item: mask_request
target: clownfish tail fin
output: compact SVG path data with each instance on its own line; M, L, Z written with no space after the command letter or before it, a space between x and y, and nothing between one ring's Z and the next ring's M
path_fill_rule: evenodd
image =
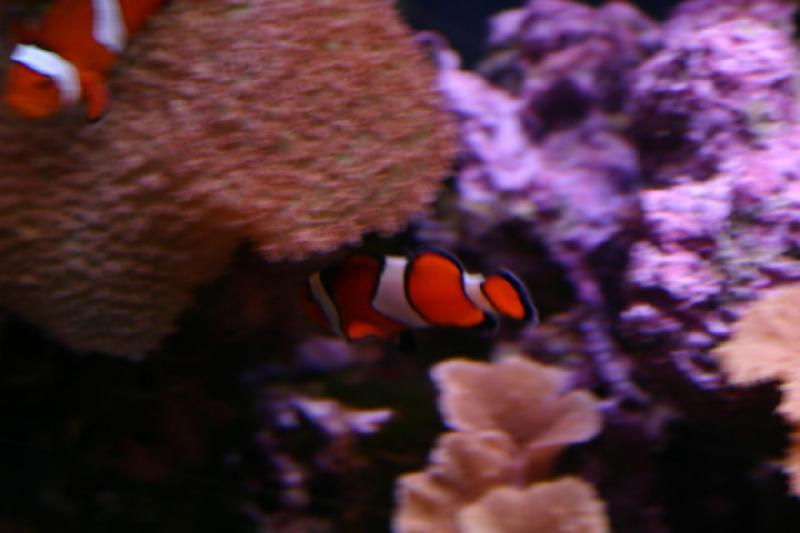
M481 285L481 289L485 297L496 311L501 314L515 319L534 323L538 321L537 313L527 289L523 283L509 271L501 268L497 273L486 278Z

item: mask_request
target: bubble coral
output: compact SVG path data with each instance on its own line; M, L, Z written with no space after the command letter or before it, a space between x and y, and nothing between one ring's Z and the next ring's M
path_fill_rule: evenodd
M601 419L595 399L588 393L579 391L565 392L567 373L518 357L508 357L495 364L478 363L460 359L451 359L435 366L431 373L440 390L439 407L447 425L453 429L439 438L430 456L430 463L426 471L402 475L397 486L398 505L393 520L394 529L401 533L504 531L519 531L521 521L542 527L526 531L563 531L599 532L609 530L603 505L596 497L592 488L581 480L567 478L550 484L536 484L550 474L557 456L567 445L591 439L601 428ZM540 505L527 505L531 498L556 501L562 509L575 512L555 513L555 502L546 510Z
M791 284L761 298L751 305L736 324L734 335L715 350L715 354L729 379L735 384L751 384L768 380L779 380L782 395L778 410L794 427L791 446L783 462L784 470L790 475L790 490L800 497L800 348L800 330L797 326L800 321L800 286Z
M450 126L433 85L434 74L392 7L379 0L355 0L347 3L302 1L267 3L250 0L175 2L157 15L121 58L111 84L114 108L99 125L83 125L77 111L44 123L27 122L4 115L0 133L0 251L0 303L42 327L74 349L133 355L153 350L187 304L193 287L220 274L235 246L249 238L267 259L298 259L357 240L365 230L396 231L432 197L450 162Z

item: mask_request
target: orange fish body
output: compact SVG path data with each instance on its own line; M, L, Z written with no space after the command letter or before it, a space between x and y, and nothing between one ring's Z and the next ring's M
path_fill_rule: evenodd
M325 329L351 341L367 337L389 338L409 329L432 327L475 327L486 323L489 317L498 314L525 321L534 320L536 313L527 290L519 280L505 270L488 277L466 273L457 259L448 253L437 250L426 250L409 258L389 256L383 257L358 255L310 276L303 305L307 317Z
M138 31L165 0L56 0L39 25L21 36L21 41L12 52L6 90L6 102L16 113L29 118L45 118L55 114L64 107L84 100L88 106L88 115L91 120L99 119L109 106L110 98L105 80L116 58L123 50L130 37Z

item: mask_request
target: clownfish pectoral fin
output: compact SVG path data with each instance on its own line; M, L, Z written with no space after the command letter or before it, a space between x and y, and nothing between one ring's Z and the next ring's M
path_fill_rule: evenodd
M523 283L511 273L505 270L501 270L496 274L490 276L482 283L481 290L494 309L499 313L518 320L537 322L537 314L527 289Z
M101 119L109 109L111 101L110 93L102 76L98 73L81 71L80 76L82 94L87 103L87 117L90 122L95 122Z
M347 339L353 341L370 337L385 338L387 337L387 333L381 330L377 327L369 322L358 320L352 320L346 327L344 332Z

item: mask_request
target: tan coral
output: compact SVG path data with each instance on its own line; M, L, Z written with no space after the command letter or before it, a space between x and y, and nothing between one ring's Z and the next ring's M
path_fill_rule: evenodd
M427 470L402 476L397 483L397 505L393 521L394 530L400 533L458 533L467 531L459 521L462 513L502 487L509 487L520 491L548 475L558 454L567 445L588 440L600 430L601 420L596 401L590 394L579 391L566 392L566 373L519 357L507 357L497 363L490 364L454 359L438 364L431 373L440 390L439 406L447 425L456 430L442 435L436 443ZM495 507L518 503L515 491L513 497L504 493L475 508L485 521L495 520L492 514ZM564 519L563 527L577 527L585 517ZM566 495L562 505L570 506L582 499ZM521 520L527 515L522 510L508 521ZM605 531L605 529L576 529L576 531ZM552 518L541 516L542 524Z
M493 490L476 502L466 507L458 513L459 531L465 533L602 533L610 530L604 502L599 499L591 485L580 479L567 477L555 481L535 483L526 489L504 487Z
M438 365L431 373L442 392L439 399L440 409L449 427L462 431L499 430L510 436L526 455L530 475L538 477L544 476L554 457L568 444L589 440L600 431L602 421L593 398L588 392L574 391L563 395L567 374L555 368L551 368L517 357L510 357L493 366L464 360L452 360Z
M745 313L736 325L735 333L731 339L721 345L715 352L727 375L733 383L748 384L768 380L781 380L782 399L779 408L780 412L789 419L800 421L800 347L800 286L790 286L779 290L755 302Z
M4 113L0 118L0 303L43 327L73 348L131 355L155 348L187 303L193 287L220 274L237 244L249 238L268 259L296 259L355 241L367 230L396 231L431 199L450 162L452 129L433 88L434 74L391 5L381 0L263 2L256 0L197 0L170 3L135 40L116 68L110 87L114 97L111 112L100 124L85 125L80 110L42 123L27 122Z
M401 477L398 484L398 511L395 517L395 530L404 533L456 532L454 510L476 500L492 487L506 485L514 481L516 474L514 461L517 450L512 440L502 432L488 431L484 432L452 432L442 435L431 453L430 464L424 472L413 473Z
M782 395L778 410L794 427L791 444L784 460L784 469L790 477L790 488L793 493L800 496L800 327L800 286L795 285L782 288L752 304L736 325L734 336L715 350L715 354L731 381L738 384L750 384L767 380L779 380Z

